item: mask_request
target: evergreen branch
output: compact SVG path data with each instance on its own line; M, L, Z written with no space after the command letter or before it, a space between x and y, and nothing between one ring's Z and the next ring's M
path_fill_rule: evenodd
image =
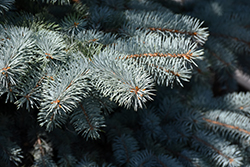
M56 32L47 30L40 30L35 37L36 41L36 45L38 49L37 48L36 52L39 56L37 59L37 60L42 62L45 64L49 63L52 60L58 60L64 62L66 62L67 55L66 54L66 45L64 41L65 41L62 35Z
M214 64L214 68L218 68L220 69L229 67L234 68L235 64L234 56L232 52L228 49L224 47L222 43L218 42L217 41L215 45L215 40L212 36L206 43L206 46L203 47L208 51L209 55L213 56L217 61L211 63Z
M35 62L33 67L30 66L26 73L29 74L24 76L23 76L20 83L17 85L18 92L17 96L20 97L14 104L16 104L18 109L24 105L26 104L26 108L29 112L30 110L30 108L35 108L33 107L39 108L39 104L41 101L42 86L41 85L45 77L44 75L42 78L42 74L38 71L40 71L39 67L40 66L36 67L37 64ZM31 60L30 64L32 62ZM54 78L49 78L52 79Z
M183 123L175 122L173 122L173 125L168 124L161 127L161 131L164 133L159 134L158 139L159 140L164 142L168 142L166 144L170 145L175 144L188 144L190 142L190 138L193 133L194 133L190 127L191 126L187 126Z
M73 60L70 62L68 62L69 67L65 69L61 69L52 80L44 81L42 89L42 96L43 100L40 105L41 105L38 119L39 119L41 126L46 125L46 130L50 131L56 126L60 126L66 122L67 117L67 113L72 112L78 105L82 98L87 96L87 92L90 90L90 86L88 83L88 77L87 73L88 69L88 65L87 60L81 56L77 59ZM76 56L75 54L71 54L72 57ZM77 54L80 55L80 53Z
M217 59L225 65L223 66L227 66L226 67L233 65L230 63L228 63L223 60L221 60L223 59L214 52L210 51L210 54L216 58Z
M194 59L202 59L201 55L204 54L202 50L196 50L196 44L192 43L190 39L186 39L182 37L175 38L169 37L163 38L157 35L150 33L144 33L143 35L134 37L129 40L124 41L122 40L118 40L115 45L111 46L111 50L114 50L121 53L123 56L116 56L116 59L120 59L125 61L129 64L134 64L139 67L143 67L147 71L153 76L157 84L162 84L166 83L167 87L170 83L172 85L175 79L182 86L181 80L186 81L190 80L191 74L190 76L191 70L189 64L195 64Z
M206 41L209 34L206 32L207 28L200 28L203 23L196 19L189 16L174 15L174 14L170 12L154 11L146 12L131 10L133 11L126 11L125 15L129 21L128 22L128 27L132 27L149 29L153 31L157 31L166 32L169 34L177 33L178 34L184 34L189 35L193 37L197 43L204 44L205 40ZM132 25L134 26L129 26Z
M248 124L250 121L250 119L246 116L243 114L225 111L218 110L214 110L207 113L203 119L203 120L207 122L210 127L215 131L219 131L219 132L223 131L224 136L232 140L236 140L236 139L240 141L249 140L250 130L248 126Z
M80 103L78 108L72 113L70 122L78 133L83 135L86 139L87 140L90 138L95 139L100 138L100 134L97 132L102 130L101 129L101 128L106 126L104 123L104 116L101 115L101 113L100 109L98 105L93 104L89 103L93 100L89 100L87 97L86 99L84 99L82 103Z
M192 53L189 52L192 50L190 50L186 53L177 54L173 53L174 54L168 53L151 53L137 54L124 56L124 57L120 59L124 59L126 60L130 58L134 58L149 57L171 57L180 58L182 57L188 60L190 60L192 56Z
M102 44L98 44L98 42L91 41L87 41L81 42L83 41L78 41L75 43L76 47L72 49L76 50L75 49L77 50L75 51L80 51L84 56L85 57L86 57L90 59L94 56L92 55L99 54L103 48L103 45Z
M34 156L34 165L36 166L51 167L55 167L56 165L51 158L52 153L52 149L46 141L39 136L37 136L37 139L34 145L34 151L33 149L32 153Z
M28 27L35 32L36 32L43 29L55 31L59 32L58 31L61 29L57 23L50 21L53 19L49 20L45 20L44 16L36 15L32 15L31 13L27 13L22 11L23 12L15 13L14 13L10 15L6 15L5 19L3 20L5 21L7 25L12 25L18 27Z
M177 114L176 119L178 120L177 122L183 126L186 127L190 128L192 132L195 132L200 129L204 128L205 122L203 118L203 114L199 112L192 110L186 110L182 112ZM186 130L185 130L185 131L189 132ZM185 136L187 136L186 134Z
M17 166L23 161L21 159L23 158L22 151L22 149L15 143L11 141L10 142L10 138L7 138L3 136L0 137L0 142L3 143L4 143L4 145L0 144L0 155L1 155L0 159L1 165L11 166L9 165L11 165L10 161L11 162L15 163L13 164Z
M18 109L24 105L25 104L26 104L26 108L29 112L30 111L30 107L33 108L34 108L34 105L37 109L39 106L39 102L41 101L40 96L41 98L41 90L39 86L39 83L40 79L37 83L37 80L33 79L31 80L27 79L26 82L26 84L29 83L28 85L30 86L26 87L26 85L23 85L20 90L20 87L19 86L20 92L19 90L18 96L22 96L13 104L16 104Z
M179 167L183 166L177 159L167 155L160 155L156 157L156 160L159 166L166 167L172 166L175 167Z
M112 33L105 33L101 31L98 31L94 29L90 29L92 30L84 30L78 33L76 37L77 39L85 44L86 42L89 43L97 43L105 45L108 45L114 43L116 38L117 38L117 35Z
M244 51L245 51L249 52L250 50L250 41L248 41L248 39L244 36L243 35L241 39L239 35L237 35L233 36L225 34L215 33L211 33L212 36L222 38L224 42L225 43L230 47L235 47L235 51L239 52L240 53L244 53Z
M215 135L202 132L198 132L200 133L192 136L194 140L193 139L192 145L195 149L205 156L209 155L211 159L211 161L218 165L220 165L223 167L230 165L231 166L241 166L243 158L239 149L236 145L231 145L231 143L220 138L219 138Z
M14 86L9 83L8 84L8 88L2 88L0 94L1 92L0 96L1 96L6 93L7 93L7 96L5 102L6 103L7 103L9 99L11 103L12 102L13 102L17 99L16 95L18 94L18 89L17 91L16 86Z
M79 0L75 0L72 2L74 2L72 7L74 12L81 15L83 19L84 18L88 18L88 15L89 13L87 5L83 3Z
M93 89L92 90L89 97L88 98L92 100L94 102L99 104L101 106L99 107L101 111L102 111L104 115L107 115L111 113L117 106L113 101L109 100L109 98L103 96L97 91Z
M90 119L87 113L86 112L86 111L83 106L82 104L79 105L81 109L82 110L88 125L89 125L90 128L89 129L90 131L94 130L94 126L91 124Z
M221 152L220 150L213 146L213 144L211 144L206 141L202 140L203 139L196 137L198 136L193 136L194 139L200 142L213 150L220 155L226 158L227 160L228 158L229 163L232 163L234 160Z
M196 152L192 150L188 150L186 149L184 150L183 151L179 153L176 153L174 154L178 156L178 160L182 162L184 164L188 164L186 165L190 164L190 166L192 165L196 167L209 167L212 165L202 158L203 156L197 152Z
M197 36L198 35L197 32L188 32L177 30L170 29L164 28L155 28L151 27L153 28L148 28L149 30L154 31L162 31L163 32L168 31L173 33L186 34L190 35L191 36Z
M73 13L75 14L70 14L64 17L64 19L62 21L61 25L63 30L67 32L72 37L76 36L74 35L79 33L78 32L82 31L87 25L87 23L86 19L84 19L82 15L78 14L77 14Z
M132 130L124 125L123 125L119 119L111 120L112 119L108 119L106 120L107 126L107 137L109 142L112 142L114 138L118 137L116 136L120 137L124 134L132 135L130 134L132 134ZM132 111L134 112L133 109Z
M65 69L67 71L63 71L64 69L61 69L59 73L55 76L54 80L43 84L43 89L42 96L44 100L41 104L41 108L40 111L53 112L57 113L56 112L61 109L65 112L71 112L76 107L83 97L86 97L87 93L90 89L90 85L88 83L88 77L87 73L88 69L88 65L87 60L82 58L81 56L78 60L72 60L72 62L69 62L69 69ZM71 55L73 57L74 55L75 54Z
M4 30L5 36L4 40L6 41L3 46L0 50L0 69L1 73L0 80L7 89L9 84L14 85L16 85L18 81L17 78L18 78L22 75L24 75L28 65L27 64L29 60L28 58L32 53L31 49L34 47L34 41L31 37L34 33L27 28L19 28L13 27L11 28L9 27Z
M113 162L120 166L176 167L183 166L208 167L212 166L223 167L232 167L249 166L250 112L250 93L233 93L219 98L214 83L224 83L227 90L232 87L234 91L239 90L235 81L231 82L234 70L238 68L236 59L245 71L249 61L242 53L249 50L249 26L250 22L248 18L250 5L248 0L208 1L203 0L192 3L192 7L184 6L175 14L165 7L162 0L138 0L134 1L120 0L56 0L35 0L43 6L36 6L38 10L31 10L35 15L24 13L19 10L31 11L30 4L35 4L27 0L27 6L15 4L18 9L6 12L10 7L5 3L13 0L5 0L0 3L0 12L3 16L0 20L0 37L0 101L6 94L6 101L18 99L15 103L18 108L26 105L27 110L36 106L39 111L37 116L32 112L27 112L23 107L16 115L4 108L0 117L0 162L2 166L24 165L43 166L94 166L111 167ZM202 21L193 17L183 15L184 11L202 18L212 33L212 37L207 41L209 34ZM185 85L185 89L178 87L173 90L159 85L172 85L176 82L183 86L183 81L191 81ZM155 84L158 95L146 110L134 111L146 107L146 102L154 99ZM53 145L48 144L46 137L39 134L40 129L53 141ZM101 140L82 142L81 134L85 140L102 138ZM119 105L133 110L123 109L115 106L113 101ZM29 140L34 141L34 149L31 151ZM29 129L37 123L44 127ZM56 2L67 5L59 7ZM107 130L108 134L102 134L102 130ZM14 143L20 143L23 149ZM117 110L121 112L109 113ZM26 140L26 133L30 139ZM191 79L192 72L195 78ZM56 126L63 129L54 129ZM84 3L90 8L85 8ZM11 119L6 118L6 113Z
M100 6L94 5L89 8L89 11L91 11L89 21L90 19L89 23L91 27L91 28L99 30L116 31L117 27L119 27L125 20L123 13L121 11L115 10L106 6Z
M133 157L130 162L129 165L132 166L147 166L145 167L153 166L157 166L157 162L153 154L152 152L151 154L151 152L147 150L142 150L144 151L141 151L134 156Z
M161 99L161 102L159 106L158 112L159 112L158 114L160 118L162 118L161 120L165 122L172 121L176 119L176 114L178 113L174 111L179 111L182 107L181 99L179 97L171 96L164 96L159 99L160 101ZM174 105L177 104L179 105ZM172 94L171 92L170 94Z
M144 131L147 136L152 137L155 139L159 137L163 132L160 126L160 118L155 115L153 109L146 109L148 110L143 110L141 114L140 112L140 120L141 118L140 125L142 126L142 130Z
M3 11L8 11L14 3L16 1L14 0L3 0L1 1L0 2L0 14L3 14Z
M116 158L117 163L120 165L122 165L130 163L131 159L139 148L138 146L138 142L132 136L123 134L123 135L120 136L115 138L114 139L112 146L112 149Z
M171 60L166 60L166 65L162 64L160 66L152 64L147 66L146 70L148 70L153 76L157 84L162 85L165 83L167 87L168 86L171 85L172 88L175 80L182 86L181 80L186 81L187 81L192 77L190 76L191 70L189 69L187 69L183 61L176 59L169 59ZM175 66L172 65L175 64Z
M131 166L144 166L148 167L152 166L156 166L169 167L167 166L179 167L183 166L177 159L167 155L163 155L163 154L157 156L147 150L143 150L138 153L132 158L130 163L128 164Z
M6 27L6 28L2 30L4 42L2 46L3 46L0 50L0 82L2 83L0 86L2 90L3 93L7 93L6 103L7 102L9 98L11 102L15 99L16 99L17 87L16 87L20 82L23 74L24 76L26 72L26 71L29 67L28 68L29 59L32 53L33 53L32 48L34 48L34 39L32 39L33 33L32 31L27 28L19 27L21 28L13 27Z
M215 109L219 109L219 107L223 110L234 110L238 112L243 111L245 116L246 113L246 115L250 113L249 111L250 107L250 100L249 102L250 97L250 93L249 92L243 93L245 92L241 92L239 93L231 93L219 98L218 99L217 106L219 106L218 108L212 107ZM223 103L225 103L228 105L223 105ZM243 114L242 112L241 114Z
M55 129L53 128L60 127L63 125L67 122L68 116L65 112L59 109L57 110L55 110L51 112L40 111L38 114L38 118L37 119L39 123L40 126L45 126L45 129L49 132L50 132Z
M171 70L165 69L162 67L155 66L157 67L155 68L157 68L168 73L170 73L175 76L178 77L182 76L177 72L175 72ZM153 66L153 65L152 64L152 66Z
M227 82L227 81L232 79L234 76L233 74L236 69L237 63L237 59L236 61L235 56L232 51L229 50L229 48L225 47L224 44L216 40L212 37L207 42L205 48L205 57L207 57L209 61L209 64L213 64L213 71L215 71L217 73L218 79L220 82Z
M239 127L227 124L216 121L215 121L205 118L202 119L211 124L217 125L215 126L219 126L226 127L226 128L234 130L245 133L248 135L250 135L250 131L244 130L246 129L239 128Z
M159 63L171 58L177 58L186 60L191 63L195 64L194 59L202 59L201 55L203 54L203 49L197 50L197 44L192 42L190 38L178 37L162 37L159 35L151 34L153 33L144 32L144 33L134 37L128 40L118 40L115 44L110 47L126 56L119 56L116 58L120 59L129 60L133 61L138 60L145 62L155 62L156 66Z
M94 57L93 61L93 65L95 73L95 77L92 79L96 80L96 86L101 92L104 96L110 96L110 99L116 101L114 102L119 102L119 105L125 105L127 108L133 105L136 111L138 107L142 108L144 104L147 100L151 100L153 99L149 96L154 94L150 92L155 91L152 89L153 85L151 77L149 76L140 69L133 69L132 67L128 68L126 64L119 60L115 60L115 57L112 57L113 54L119 54L114 52L109 51L109 52L105 51Z

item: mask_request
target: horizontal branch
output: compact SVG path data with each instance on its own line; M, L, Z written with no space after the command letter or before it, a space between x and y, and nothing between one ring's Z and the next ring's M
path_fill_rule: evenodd
M183 57L189 60L192 58L192 53L189 53L192 51L190 50L186 53L177 54L173 53L175 54L167 53L152 53L136 54L128 55L123 57L122 59L136 58L143 57L174 57L181 58ZM120 56L119 58L121 58Z
M205 120L207 122L217 125L225 127L231 129L238 130L239 131L247 134L250 135L250 132L244 129L239 128L239 127L227 124L212 120L205 118L202 119Z
M224 154L218 149L211 144L206 141L205 141L202 139L196 136L193 136L194 139L204 144L216 152L220 155L228 159L230 164L234 161L234 159L229 157L230 156L228 156Z
M174 29L162 28L156 28L150 27L152 28L147 28L150 30L155 31L159 30L157 31L162 31L162 32L166 31L174 33L186 34L194 36L197 36L199 34L196 32L192 32L182 31Z
M250 47L250 42L243 40L239 38L227 35L214 33L211 33L212 36L222 37L223 38L227 38L240 42L244 43L249 46L247 47Z
M172 73L171 74L176 76L178 77L182 76L180 74L168 69L164 69L164 67L160 67L156 65L156 67L153 63L151 66L155 66L154 67L164 71L168 73Z

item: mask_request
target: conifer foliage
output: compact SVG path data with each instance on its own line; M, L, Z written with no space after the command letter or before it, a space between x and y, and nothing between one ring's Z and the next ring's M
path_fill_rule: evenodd
M140 0L26 0L22 3L18 0L1 0L0 5L0 97L1 104L0 117L0 166L47 167L51 166L68 167L85 167L89 166L102 167L135 167L139 166L150 167L215 167L250 167L249 149L250 131L250 108L249 77L250 71L248 67L250 46L249 15L250 4L248 0L194 0L190 1Z

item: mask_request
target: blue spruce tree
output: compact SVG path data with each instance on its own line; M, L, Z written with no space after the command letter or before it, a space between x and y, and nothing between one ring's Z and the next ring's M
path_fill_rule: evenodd
M0 5L0 132L0 166L7 167L17 166L32 167L138 167L250 167L250 92L250 72L249 68L250 38L249 20L250 4L248 0L181 0L52 0L1 0Z

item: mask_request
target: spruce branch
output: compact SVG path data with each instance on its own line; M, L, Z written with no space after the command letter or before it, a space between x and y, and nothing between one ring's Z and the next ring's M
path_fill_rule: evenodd
M18 83L17 78L25 74L25 69L26 69L28 65L27 64L32 53L31 49L34 47L34 42L35 42L32 38L33 32L27 28L7 27L3 30L3 36L4 34L2 41L5 41L0 51L1 55L0 68L1 74L1 78L0 78L3 85L7 88L8 84L15 85Z
M3 21L4 21L6 25L11 25L19 27L28 27L35 32L36 32L43 29L57 31L61 30L61 28L58 23L51 21L54 19L48 20L46 20L46 16L45 16L42 14L33 15L33 14L22 11L23 12L18 13L14 13L10 15L6 15L6 16Z
M244 113L241 114L239 113L230 112L228 111L215 110L213 111L207 112L203 120L207 122L208 126L212 128L215 132L221 132L223 131L225 137L229 138L231 140L237 140L244 143L245 139L247 142L249 139L250 130L248 126L248 124L250 121L250 119L244 115Z
M35 37L36 41L36 45L37 49L35 50L39 57L38 56L37 61L43 62L45 65L49 63L50 62L55 63L54 60L57 60L62 62L66 62L67 55L66 52L66 44L62 34L59 33L54 31L47 30L41 29L43 30L38 31Z
M61 26L64 31L68 33L71 37L72 38L78 33L84 29L87 25L87 23L86 19L84 19L82 15L74 13L75 14L72 14L66 15L62 21Z
M55 128L60 127L58 128L62 127L62 125L66 124L67 120L68 120L68 116L64 111L60 110L55 110L51 112L40 111L38 114L38 118L37 119L39 123L40 126L45 127L45 129L49 132L53 131Z
M95 76L93 79L95 80L97 89L105 96L109 96L111 100L119 103L119 105L123 105L128 108L132 106L134 107L134 110L136 110L143 107L144 103L148 100L152 100L151 95L155 95L151 92L154 91L153 86L154 84L152 78L141 69L143 68L133 68L133 66L128 67L123 61L114 59L116 58L112 55L119 53L112 51L103 51L98 56L94 56L92 66L93 64L93 71L95 71Z
M173 82L176 81L182 86L181 80L185 81L189 81L191 77L192 64L196 65L195 60L203 59L202 55L203 51L202 49L198 50L197 48L197 44L192 42L190 38L186 39L182 37L163 37L147 32L142 35L133 37L128 40L119 40L113 45L109 48L126 55L124 56L117 56L116 58L126 61L130 64L134 64L139 67L143 67L147 72L153 76L157 84L164 84L173 86Z
M86 98L80 103L77 109L72 113L70 122L78 133L81 134L88 140L89 138L96 139L100 138L100 134L97 132L103 130L101 128L106 126L105 123L104 117L101 113L99 106L96 106L91 99Z
M20 98L13 104L16 104L18 109L24 105L27 110L30 111L30 109L35 107L38 108L39 108L39 102L41 102L41 89L39 86L40 79L36 77L32 79L28 78L22 80L23 82L23 83L19 85L18 90L18 95ZM28 82L28 87L27 85Z
M0 144L0 154L1 156L0 161L2 165L10 166L12 163L16 166L18 166L22 161L23 157L23 153L21 148L15 143L11 141L10 142L10 138L7 138L3 136L1 136L0 141L2 143L4 143L4 145Z
M242 158L241 153L237 145L232 145L228 142L224 140L217 137L217 136L210 133L205 134L204 132L200 132L199 134L193 136L193 141L192 146L196 149L202 154L211 156L211 158L212 162L216 164L224 167L225 166L230 166L237 167L242 165Z
M184 149L186 150L184 150L180 153L176 154L179 155L178 158L179 161L185 164L197 167L210 167L211 165L211 163L207 162L206 159L203 159L201 154L195 151L191 150Z
M42 137L38 136L36 142L34 144L34 151L33 149L32 153L34 156L34 160L35 160L33 165L36 166L43 166L56 167L56 165L52 159L51 157L52 155L52 149L50 145Z
M2 29L1 35L2 35L3 46L0 50L0 80L2 93L7 93L6 103L7 102L9 98L11 102L15 99L16 99L17 89L16 85L17 86L21 81L22 76L26 73L28 68L29 68L28 64L30 61L31 56L33 53L32 48L34 48L34 44L35 42L33 38L32 39L33 33L34 32L27 28L19 27L21 28L15 27L4 27L6 28Z
M84 44L89 43L95 43L105 45L107 45L115 43L115 41L117 37L117 35L112 33L105 33L101 31L98 31L94 29L89 29L91 30L84 30L78 33L76 37L76 38ZM94 55L93 53L92 55Z
M234 77L239 81L248 83L247 76L242 75L237 69L247 72L249 46L249 0L236 1L216 0L209 1L201 0L188 7L183 4L181 14L175 14L165 7L164 0L138 0L134 1L118 0L35 0L43 3L40 12L33 15L18 10L10 10L9 0L5 0L0 3L0 27L0 97L14 102L19 110L17 114L10 109L1 110L0 119L0 164L7 166L33 164L33 166L93 166L111 167L113 163L119 166L156 166L235 167L249 166L250 106L250 93L238 93L237 80L230 80ZM237 92L218 97L213 82L227 86ZM182 86L172 89L175 82ZM34 141L33 149L28 140ZM30 11L28 3L24 10ZM49 139L54 144L49 144ZM37 108L28 112L32 108Z
M199 19L193 18L189 16L178 15L174 15L174 14L170 12L156 11L152 11L148 12L132 10L133 11L126 11L125 15L128 20L128 24L127 22L128 27L137 27L135 28L140 29L142 28L147 30L148 29L152 31L156 31L161 32L167 35L172 34L183 34L186 36L190 36L198 43L203 45L207 39L208 35L207 28L201 28L201 25L204 23L199 21ZM132 25L134 26L130 26L130 24Z
M107 97L104 96L99 92L93 88L92 87L92 91L89 93L88 100L91 101L91 102L96 104L96 106L98 106L104 115L108 115L112 113L110 112L113 112L116 107L117 109L117 105Z
M42 83L43 88L42 95L41 94L43 100L41 101L40 108L39 117L40 125L43 126L45 125L47 130L51 131L55 126L60 126L66 122L68 116L67 115L75 109L83 98L86 97L91 86L88 82L89 78L88 73L88 61L81 56L79 56L82 53L78 53L78 58L75 53L70 56L77 58L68 63L68 67L61 68L57 74L53 78L53 80L45 80L43 84Z
M7 11L11 8L15 1L16 0L2 0L0 3L0 14L1 14L5 13L2 11Z
M43 84L43 89L42 96L44 100L41 104L41 111L51 112L54 111L62 110L66 113L73 111L73 109L77 107L78 103L80 102L83 97L86 97L87 93L90 89L90 85L88 83L88 64L87 60L80 56L78 60L72 60L68 65L68 70L66 66L66 68L61 68L56 76L53 77L53 80L49 80L49 81ZM71 55L72 57L75 55ZM77 54L80 55L80 53Z
M119 137L118 136L112 140L114 140L114 141L112 145L112 149L116 158L117 164L122 165L130 163L131 159L134 155L138 149L138 142L132 136L123 134L123 135Z
M149 136L155 139L159 137L158 136L163 133L162 128L160 126L160 121L159 116L158 118L156 114L155 116L153 109L146 109L148 110L143 110L141 114L140 115L140 120L141 118L140 125L142 126L142 130L145 132L146 136Z

